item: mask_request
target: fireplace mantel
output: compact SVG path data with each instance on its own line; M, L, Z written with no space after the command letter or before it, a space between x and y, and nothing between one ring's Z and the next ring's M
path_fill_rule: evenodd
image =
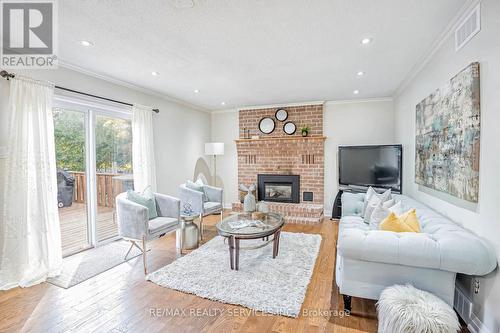
M247 142L251 142L272 141L285 141L283 140L290 141L308 141L323 140L323 141L327 139L327 137L323 136L310 136L304 137L300 136L278 137L269 137L265 136L267 137L261 137L257 139L236 139L235 141L237 144Z

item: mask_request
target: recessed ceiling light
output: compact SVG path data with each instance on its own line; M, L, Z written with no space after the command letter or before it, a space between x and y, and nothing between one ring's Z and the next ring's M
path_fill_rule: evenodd
M354 90L353 93L354 94L356 95L359 94L359 90Z
M154 71L150 74L154 76L158 76L160 74L158 72Z
M227 103L223 101L222 103L221 101L221 105L225 105Z
M361 41L361 43L366 45L367 44L371 43L372 42L372 38L363 38Z
M365 73L363 71L359 71L355 74L358 76L364 76Z
M200 92L197 88L196 90L195 88L194 93L199 93Z
M92 42L84 40L80 41L80 43L81 45L87 47L95 45Z

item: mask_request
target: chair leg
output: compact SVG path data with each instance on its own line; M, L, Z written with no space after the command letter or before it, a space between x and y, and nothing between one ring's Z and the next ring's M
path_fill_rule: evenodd
M351 312L352 308L351 303L352 297L348 295L343 295L344 310L350 312Z
M200 214L200 239L202 242L203 238L203 214Z
M220 213L220 221L224 220L223 219L223 208Z
M134 246L134 243L136 242L132 241L131 242L130 246L124 258L124 260L127 260L127 258L129 254Z
M184 229L185 228L181 227L176 230L176 247L177 253L178 255L182 255L183 245Z
M144 274L147 275L147 259L146 254L147 250L146 249L146 239L144 236L142 240L143 250L143 260L144 270Z
M127 260L127 258L131 251L134 246L138 248L141 252L142 254L143 250L136 242L137 241L131 240L130 239L131 244L129 249L126 254L124 258L124 260Z

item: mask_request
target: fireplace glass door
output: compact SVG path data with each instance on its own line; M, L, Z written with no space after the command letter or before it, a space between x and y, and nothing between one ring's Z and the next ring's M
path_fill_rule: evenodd
M284 201L291 201L292 199L292 183L264 183L265 193L265 200L269 201L270 200L274 200L278 199Z
M296 203L300 202L300 175L280 175L258 174L258 200L269 201L273 202Z

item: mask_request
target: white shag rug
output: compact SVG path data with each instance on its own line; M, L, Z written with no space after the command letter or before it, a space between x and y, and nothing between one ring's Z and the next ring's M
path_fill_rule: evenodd
M384 289L377 303L378 320L378 333L451 333L458 332L460 328L459 322L455 312L449 305L436 296L428 292L417 289L410 285L395 285Z
M161 286L189 293L205 298L231 304L241 305L257 311L293 317L298 317L312 275L321 244L321 236L317 234L312 234L281 232L279 254L274 260L272 256L272 243L257 250L240 250L239 271L230 270L229 250L227 245L224 241L223 237L217 236L196 250L147 276L147 279ZM262 244L262 239L240 241L241 247Z

